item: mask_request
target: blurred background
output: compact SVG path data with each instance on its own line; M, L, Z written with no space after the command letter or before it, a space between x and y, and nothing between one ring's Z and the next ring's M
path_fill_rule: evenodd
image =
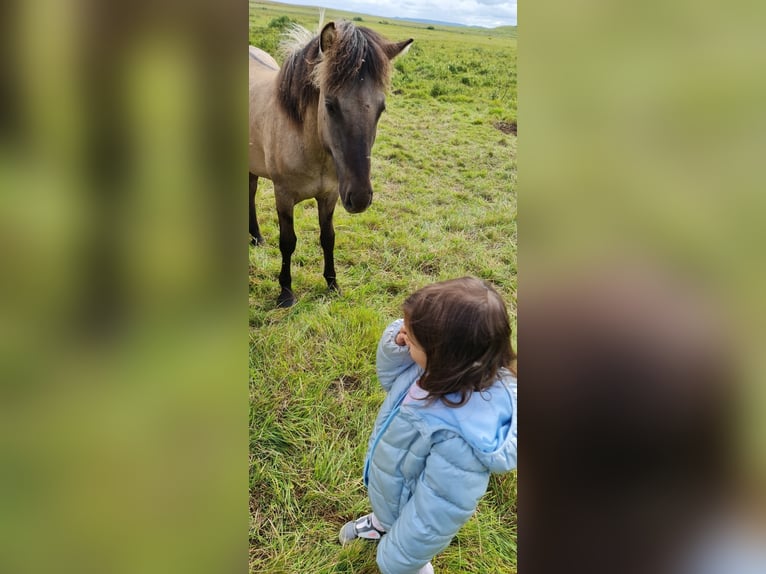
M763 48L764 7L754 2L660 1L617 3L595 0L575 2L522 2L519 14L519 333L521 421L519 479L519 571L524 572L729 572L764 572L766 445L766 394L763 382L765 195L763 160L766 149L766 52Z
M10 1L0 6L0 270L0 570L4 572L242 572L247 565L247 239L245 220L247 6L239 2L40 0Z

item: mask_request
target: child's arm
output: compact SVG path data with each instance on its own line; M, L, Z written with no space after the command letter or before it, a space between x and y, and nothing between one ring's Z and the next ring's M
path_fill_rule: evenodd
M377 350L377 372L379 380L384 389L388 392L396 378L409 367L414 363L409 353L409 347L397 344L397 336L403 324L403 319L398 319L391 323L385 330L380 340Z
M452 539L473 514L481 497L486 493L490 472L475 459L470 447L458 436L434 445L426 461L425 470L418 483L414 494L405 505L400 515L380 542L377 552L378 566L383 574L415 573L449 544Z

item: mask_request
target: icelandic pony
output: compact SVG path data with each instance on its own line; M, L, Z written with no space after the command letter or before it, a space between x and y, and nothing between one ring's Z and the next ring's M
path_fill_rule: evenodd
M327 23L317 36L309 38L306 30L293 29L294 42L281 69L273 58L259 48L249 47L249 228L253 244L263 243L257 220L254 200L259 176L273 181L279 223L282 263L279 279L281 291L276 303L281 307L289 307L296 301L292 291L290 264L296 244L293 216L295 204L316 197L320 227L320 241L324 256L324 276L329 289L338 290L334 264L335 235L332 220L338 198L349 213L361 213L371 204L373 193L370 177L370 157L379 118L385 107L385 95L391 72L391 60L407 50L413 39L392 44L373 31L346 21Z

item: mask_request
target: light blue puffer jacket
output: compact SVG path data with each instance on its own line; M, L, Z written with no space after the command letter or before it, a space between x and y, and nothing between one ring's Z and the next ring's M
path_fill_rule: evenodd
M388 533L380 540L377 552L377 562L382 574L414 574L434 556L446 547L454 536L473 514L480 498L486 493L490 473L503 473L515 468L517 455L517 399L516 380L510 372L503 370L494 385L482 393L473 393L466 404L458 408L447 407L440 400L431 403L412 399L413 395L423 397L426 393L416 386L407 394L413 384L422 374L422 370L411 358L407 348L396 345L395 338L403 322L400 318L388 326L379 343L377 353L377 369L380 382L388 394L378 414L369 443L364 470L364 478L373 511ZM457 401L458 395L448 397Z

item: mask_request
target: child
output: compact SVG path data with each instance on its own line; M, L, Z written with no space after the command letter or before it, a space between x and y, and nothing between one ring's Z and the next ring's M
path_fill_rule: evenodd
M504 301L492 287L476 278L466 277L428 285L411 295L403 304L403 317L387 327L377 347L377 369L379 381L388 394L376 419L366 455L364 478L373 512L343 526L339 535L342 545L355 538L378 539L377 562L382 574L422 574L434 572L429 560L448 545L464 523L471 517L487 488L490 473L503 473L515 468L517 452L517 413L515 355L510 342L510 324Z

